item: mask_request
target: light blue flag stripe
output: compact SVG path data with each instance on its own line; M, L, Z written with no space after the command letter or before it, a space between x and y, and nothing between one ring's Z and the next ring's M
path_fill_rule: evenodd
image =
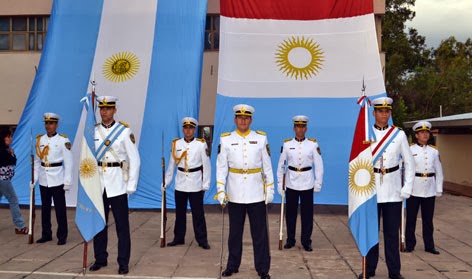
M379 233L377 209L377 195L371 196L371 198L361 205L354 211L349 219L349 226L351 230L353 236L358 246L360 252L362 256L366 256L368 252L372 247L378 243L378 237Z

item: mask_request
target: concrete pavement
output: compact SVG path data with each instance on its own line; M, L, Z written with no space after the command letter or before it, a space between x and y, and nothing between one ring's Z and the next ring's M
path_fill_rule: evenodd
M175 247L160 248L160 211L142 210L130 210L132 246L130 272L127 276L118 275L116 234L112 214L109 221L108 266L96 272L88 272L82 276L83 243L74 223L75 208L68 208L69 236L67 244L63 246L56 245L57 239L43 244L27 244L28 236L15 235L8 206L0 206L0 278L135 278L218 278L220 270L221 236L221 211L219 206L206 206L206 213L210 250L202 250L194 240L190 213L187 220L186 244ZM361 270L362 259L351 236L347 221L347 206L315 205L315 223L313 235L314 252L305 252L300 246L299 227L296 248L278 251L279 209L278 205L271 205L269 209L270 236L272 261L270 273L273 278L303 279L308 278L355 278ZM421 234L421 221L419 216L417 224L417 247L413 253L401 253L402 265L402 274L407 278L429 279L436 278L472 278L472 198L445 194L442 198L437 198L435 218L435 235L436 247L442 254L434 255L424 252ZM249 222L247 219L243 244L243 258L239 272L230 278L258 278L253 262L252 242L249 231ZM388 278L383 251L383 244L381 239L381 256L375 279ZM174 213L168 211L167 240L172 240L173 234ZM227 257L228 215L225 219L223 265L224 270ZM40 208L37 212L35 239L40 238ZM88 252L88 266L93 263L93 244L90 242ZM23 215L27 220L28 212L27 208L22 208ZM57 228L53 217L53 232Z

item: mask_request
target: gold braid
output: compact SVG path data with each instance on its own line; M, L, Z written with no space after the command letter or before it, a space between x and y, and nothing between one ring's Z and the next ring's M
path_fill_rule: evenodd
M40 137L38 137L36 143L36 154L39 158L39 159L43 160L44 157L48 155L49 147L49 145L47 145L42 149L44 150L40 150L40 146L39 145L40 141Z
M175 154L175 147L177 140L175 140L174 142L173 140L172 147L172 152L171 152L176 165L176 166L179 165L180 161L185 157L187 157L187 151L185 150L180 157L177 157Z

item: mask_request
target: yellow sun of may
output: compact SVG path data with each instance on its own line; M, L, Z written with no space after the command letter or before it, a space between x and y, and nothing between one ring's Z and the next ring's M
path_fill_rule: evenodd
M310 38L306 38L303 36L292 36L291 38L287 39L280 43L275 53L276 59L276 63L280 71L286 74L287 77L298 79L309 79L317 75L321 69L324 61L324 53L321 49L319 44ZM301 49L301 56L304 56L306 62L299 63L295 63L295 61L291 61L290 56L295 52L299 52Z
M134 77L138 71L140 67L140 62L137 56L130 52L119 52L107 58L102 67L102 72L105 77L109 80L113 82L123 82L128 80Z

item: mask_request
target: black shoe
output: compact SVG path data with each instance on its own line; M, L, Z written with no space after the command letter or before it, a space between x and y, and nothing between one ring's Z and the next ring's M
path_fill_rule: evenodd
M127 274L129 273L129 269L128 266L122 265L120 265L118 270L118 274Z
M313 250L312 245L310 244L308 245L303 245L304 250L308 252L314 251Z
M106 267L107 265L107 263L99 263L95 262L91 267L90 265L89 271L97 271L103 267Z
M414 248L404 248L406 249L402 252L408 253L412 253L410 252L414 251Z
M43 237L39 239L35 242L38 243L44 243L50 241L52 241L52 236L51 238L47 238Z
M397 274L399 275L389 276L389 279L405 279L401 274Z
M434 248L431 249L425 249L426 252L436 255L438 255L441 253Z
M210 249L210 245L207 243L203 243L205 244L199 244L199 247L202 247L203 249L208 250Z
M366 279L368 279L372 277L375 277L375 272L367 272L366 275ZM362 272L360 275L359 273L358 279L362 279L364 278Z
M258 275L259 275L261 279L270 279L271 278L269 274L267 273L258 273Z
M287 242L286 244L285 242L284 249L289 249L295 246L293 245L295 244L289 243Z
M167 243L167 246L171 246L171 247L179 245L182 245L186 243L183 241L178 241L174 240L171 242Z
M57 245L65 245L66 244L66 240L58 240Z
M229 268L226 268L222 273L222 275L221 273L222 277L229 277L234 273L238 273L238 270L233 270Z

